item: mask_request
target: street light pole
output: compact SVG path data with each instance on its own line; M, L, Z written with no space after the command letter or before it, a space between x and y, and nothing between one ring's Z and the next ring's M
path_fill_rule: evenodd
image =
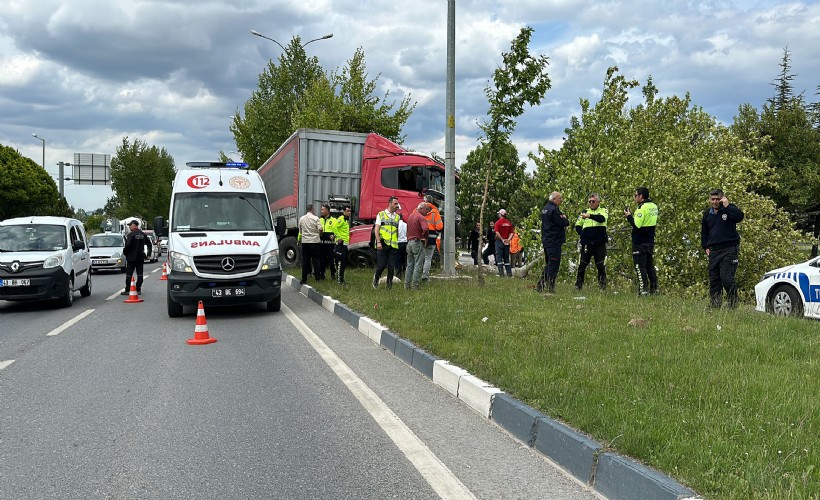
M59 192L60 196L64 197L64 179L65 181L64 172L64 166L71 166L71 163L67 163L61 161L57 164L59 168L58 172L59 178Z
M458 253L455 247L456 220L455 213L455 80L455 0L448 0L447 31L447 61L445 149L445 194L444 249L443 275L448 276L455 276L455 267L458 260Z
M275 43L280 46L285 53L287 53L287 49L280 43L276 40L267 36L262 34L255 30L250 30L253 35L261 37L274 42ZM303 48L307 45L311 43L316 41L328 39L333 37L332 33L311 40L301 45Z
M42 167L45 171L45 139L40 137L39 137L37 133L33 133L32 136L37 139L42 141Z

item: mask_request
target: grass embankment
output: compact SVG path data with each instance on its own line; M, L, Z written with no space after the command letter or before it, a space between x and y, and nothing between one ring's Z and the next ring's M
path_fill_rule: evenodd
M376 320L435 355L455 363L546 414L567 423L622 453L664 471L710 499L784 498L820 498L820 322L776 317L754 311L750 302L733 311L708 311L706 300L687 300L671 295L638 298L625 288L602 293L592 288L580 293L564 283L552 297L534 292L534 279L503 279L489 275L483 288L475 280L433 281L418 291L408 291L398 284L391 291L371 289L372 270L348 270L344 286L321 281L316 288Z

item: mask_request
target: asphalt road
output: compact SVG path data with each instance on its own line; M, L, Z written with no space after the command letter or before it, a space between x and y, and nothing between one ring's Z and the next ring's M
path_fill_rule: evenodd
M122 303L123 274L94 275L92 297L76 297L73 308L60 309L49 304L0 302L0 499L125 499L342 498L355 499L502 498L591 499L600 497L339 319L289 286L283 288L283 308L279 313L266 313L263 304L205 310L210 335L218 342L194 347L184 341L193 336L195 317L191 309L184 318L168 319L158 264L147 265L142 304Z

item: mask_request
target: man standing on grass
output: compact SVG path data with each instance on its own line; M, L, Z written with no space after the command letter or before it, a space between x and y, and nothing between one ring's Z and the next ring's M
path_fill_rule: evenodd
M298 221L299 232L298 239L301 247L302 273L300 283L305 285L313 267L314 276L318 281L319 277L320 239L323 228L321 220L314 214L314 208L312 204L306 205L306 213Z
M581 249L580 260L575 286L576 290L581 290L585 280L585 272L590 262L594 260L597 272L599 287L602 291L606 289L606 276L605 263L608 238L606 230L607 225L608 213L606 209L600 206L600 196L596 193L591 193L588 198L588 208L581 213L575 226L580 238Z
M398 253L398 234L399 216L397 212L399 204L398 200L395 196L391 196L388 201L388 208L378 213L374 227L374 234L376 242L377 258L377 266L375 271L372 285L374 289L378 288L378 283L383 271L387 268L387 277L386 288L391 290L393 282L394 271L396 264Z
M658 219L658 206L650 200L649 191L647 187L642 186L637 188L634 196L637 206L634 216L629 207L625 207L624 214L631 226L632 252L636 274L638 295L642 296L658 293L658 283L654 260L655 231Z
M504 277L505 268L507 277L512 277L510 257L510 241L514 232L514 228L510 221L506 218L506 210L502 208L498 212L498 219L494 226L495 248L495 255L496 265L498 269L499 276Z
M566 232L569 222L565 214L561 212L559 207L563 201L562 193L556 191L550 194L547 203L541 211L541 236L546 262L543 275L535 287L540 294L546 286L548 293L555 293L555 284L560 266L562 246L566 240Z
M405 289L419 289L424 262L425 254L424 250L428 244L427 239L429 232L428 224L426 218L431 210L430 204L422 201L408 218L407 227L407 262L404 285Z
M709 259L710 304L711 308L721 308L722 293L725 288L727 296L727 304L729 308L735 308L737 304L737 288L735 276L738 265L738 258L740 237L737 231L737 226L744 218L744 214L736 205L731 204L721 189L715 189L710 192L710 203L711 207L703 212L701 236L701 243Z

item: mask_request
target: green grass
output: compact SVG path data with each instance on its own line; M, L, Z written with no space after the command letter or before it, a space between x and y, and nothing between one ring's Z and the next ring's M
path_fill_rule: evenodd
M820 498L820 322L776 317L754 311L750 302L733 311L708 311L706 299L692 300L670 295L638 298L625 288L602 293L592 288L580 293L562 283L553 297L534 292L535 279L505 279L487 275L484 288L474 279L434 280L420 291L371 289L372 270L348 270L345 286L322 282L316 288L376 320L435 355L455 363L537 409L576 428L620 452L661 470L710 499L784 498ZM594 282L594 270L587 279Z

